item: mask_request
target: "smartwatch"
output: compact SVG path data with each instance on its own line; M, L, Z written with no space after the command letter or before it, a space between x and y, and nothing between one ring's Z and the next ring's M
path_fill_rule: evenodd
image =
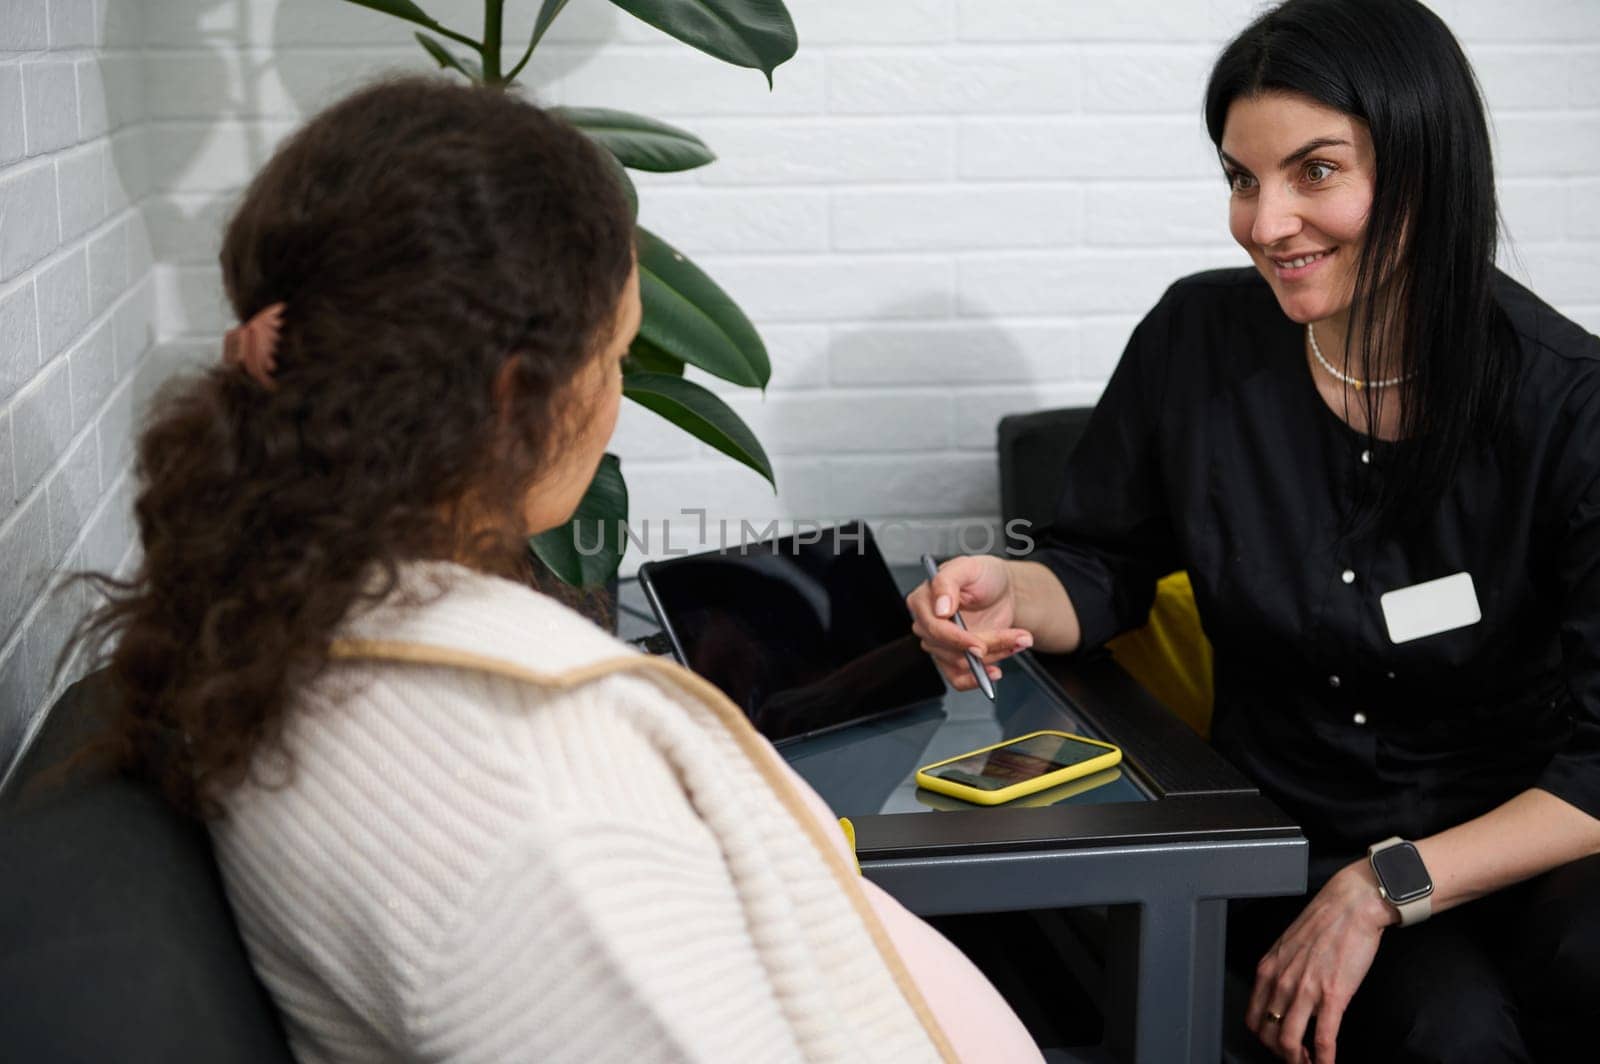
M1392 837L1369 847L1369 860L1378 882L1380 895L1399 912L1401 926L1409 926L1427 919L1431 911L1432 880L1414 844L1398 837Z

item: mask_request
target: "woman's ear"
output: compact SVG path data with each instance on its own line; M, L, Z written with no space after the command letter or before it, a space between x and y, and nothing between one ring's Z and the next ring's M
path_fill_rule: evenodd
M517 355L511 354L505 357L497 371L492 386L492 395L497 414L504 415L513 397Z
M518 358L517 354L508 354L503 360L494 377L491 390L491 396L496 427L502 429L510 425L517 388L515 384Z

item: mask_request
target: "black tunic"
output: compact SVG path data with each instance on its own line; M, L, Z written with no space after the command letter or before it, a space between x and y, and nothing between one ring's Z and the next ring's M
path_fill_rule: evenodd
M1349 533L1346 514L1403 443L1375 444L1340 420L1320 397L1304 356L1304 328L1285 317L1265 281L1252 268L1203 273L1177 282L1137 328L1073 457L1056 520L1032 555L1059 576L1078 614L1087 648L1144 622L1157 577L1186 568L1215 657L1214 745L1303 825L1315 854L1345 858L1390 835L1418 838L1465 821L1534 786L1600 817L1600 342L1502 274L1495 289L1522 349L1510 428L1497 445L1472 448L1432 519L1403 534ZM1398 644L1391 641L1378 600L1382 593L1465 571L1471 574L1483 617L1477 624Z

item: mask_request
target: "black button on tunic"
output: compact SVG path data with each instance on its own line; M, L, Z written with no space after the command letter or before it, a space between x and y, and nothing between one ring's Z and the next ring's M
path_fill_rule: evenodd
M1304 328L1285 317L1265 281L1249 268L1200 274L1177 282L1138 326L1072 459L1057 517L1032 556L1057 574L1073 602L1089 648L1144 622L1160 575L1186 568L1215 657L1214 745L1303 825L1317 855L1345 858L1390 835L1419 838L1474 817L1532 786L1600 817L1600 342L1502 274L1495 290L1520 342L1521 369L1509 432L1498 445L1473 448L1431 520L1397 537L1348 531L1347 515L1403 443L1375 443L1343 422L1321 399L1303 353ZM1398 644L1391 642L1379 600L1383 593L1462 572L1470 573L1483 617L1476 624Z

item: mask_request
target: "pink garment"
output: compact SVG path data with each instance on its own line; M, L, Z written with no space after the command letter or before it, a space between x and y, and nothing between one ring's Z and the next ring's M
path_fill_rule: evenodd
M1043 1060L1041 1054L1018 1017L980 971L943 936L870 881L863 879L861 886L937 1020L963 1064L1026 1064ZM785 763L785 768L814 815L853 868L856 861L836 817L812 787Z

